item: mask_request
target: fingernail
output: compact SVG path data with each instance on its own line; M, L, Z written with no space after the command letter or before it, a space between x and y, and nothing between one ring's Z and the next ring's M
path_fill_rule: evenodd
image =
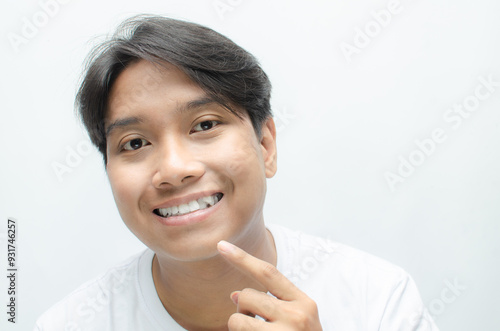
M232 292L230 296L234 304L236 305L238 304L239 292L240 291L234 291L236 292Z
M217 245L219 250L223 252L229 253L233 251L234 249L234 245L226 241L222 240Z

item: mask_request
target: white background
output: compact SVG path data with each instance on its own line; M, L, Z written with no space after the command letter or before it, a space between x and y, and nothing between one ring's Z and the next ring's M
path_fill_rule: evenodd
M388 8L389 1L265 1L223 0L219 1L127 0L118 1L74 0L60 6L47 22L39 21L39 30L15 48L9 40L15 34L21 37L26 21L43 18L43 9L38 1L1 0L1 49L0 190L1 275L6 271L6 228L8 216L18 219L18 324L6 323L7 282L4 276L0 276L1 330L31 330L37 316L80 284L145 247L123 225L115 207L100 156L94 149L58 178L53 164L66 164L69 151L88 146L86 134L75 117L73 103L84 60L91 47L127 17L141 13L161 14L204 24L230 37L257 57L273 82L273 107L278 128L278 174L268 182L265 220L330 238L370 252L405 268L416 280L424 301L442 330L500 330L500 221L500 89L498 85L457 128L442 116L455 105L473 98L480 76L500 82L500 2L493 0L400 0L398 13L378 32L372 12ZM407 161L411 154L420 164L392 190L385 177L386 172L397 174L402 157ZM415 140L424 141L439 127L448 138L421 160ZM354 44L357 31L369 27L372 38L348 59L341 50L342 43ZM462 287L455 296L446 282L457 282ZM215 4L226 3L231 9L218 13Z

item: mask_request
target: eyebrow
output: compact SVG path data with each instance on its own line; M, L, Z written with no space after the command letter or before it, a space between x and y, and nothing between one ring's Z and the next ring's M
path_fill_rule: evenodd
M175 111L175 112L180 114L196 110L203 107L207 105L216 104L220 104L211 98L207 97L203 97L198 99L192 100L186 103L179 106ZM110 124L106 129L106 137L108 137L113 130L125 127L130 125L137 124L143 122L143 119L139 117L127 117L125 118L119 119Z
M142 118L136 117L126 117L128 118L119 119L115 121L108 126L106 130L106 137L108 137L112 131L118 128L122 128L133 124L137 124L143 122Z
M175 112L182 113L198 109L204 106L214 104L218 104L216 101L209 97L205 96L198 99L192 100L183 105L180 106Z

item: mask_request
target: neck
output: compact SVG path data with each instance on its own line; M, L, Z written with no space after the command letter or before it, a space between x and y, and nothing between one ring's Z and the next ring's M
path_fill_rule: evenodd
M188 330L227 330L227 322L231 314L236 313L236 307L230 299L230 293L247 288L252 288L262 291L266 291L262 285L243 274L226 262L227 261L218 254L206 260L191 262L179 261L155 255L152 269L155 286L160 299L165 308L176 322ZM260 259L276 265L276 251L273 238L269 231L262 224L262 230L244 243L235 243L250 254Z

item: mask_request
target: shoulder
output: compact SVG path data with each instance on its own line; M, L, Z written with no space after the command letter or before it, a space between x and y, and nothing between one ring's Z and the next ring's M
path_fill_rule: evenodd
M136 300L137 293L138 271L139 260L149 254L150 250L146 250L129 258L95 278L83 284L69 294L40 316L36 325L39 330L81 330L93 329L91 325L102 325L103 321L111 316L110 311L117 302L122 301L130 302L130 300ZM88 328L84 327L80 327L84 325L89 326Z
M272 224L268 226L275 240L279 256L278 257L279 262L283 262L278 265L284 268L290 265L306 270L330 267L332 272L341 273L349 273L350 278L355 275L368 274L372 276L379 274L385 277L392 275L395 278L406 278L408 275L402 268L383 259L366 252L342 243L325 238L308 234L277 225Z
M318 305L323 324L333 330L348 329L352 330L378 328L385 330L396 329L430 330L435 328L416 328L415 325L433 325L432 319L428 316L415 283L410 275L402 268L381 258L344 244L324 238L307 234L276 225L267 225L274 237L278 254L278 269L298 287L314 300Z

